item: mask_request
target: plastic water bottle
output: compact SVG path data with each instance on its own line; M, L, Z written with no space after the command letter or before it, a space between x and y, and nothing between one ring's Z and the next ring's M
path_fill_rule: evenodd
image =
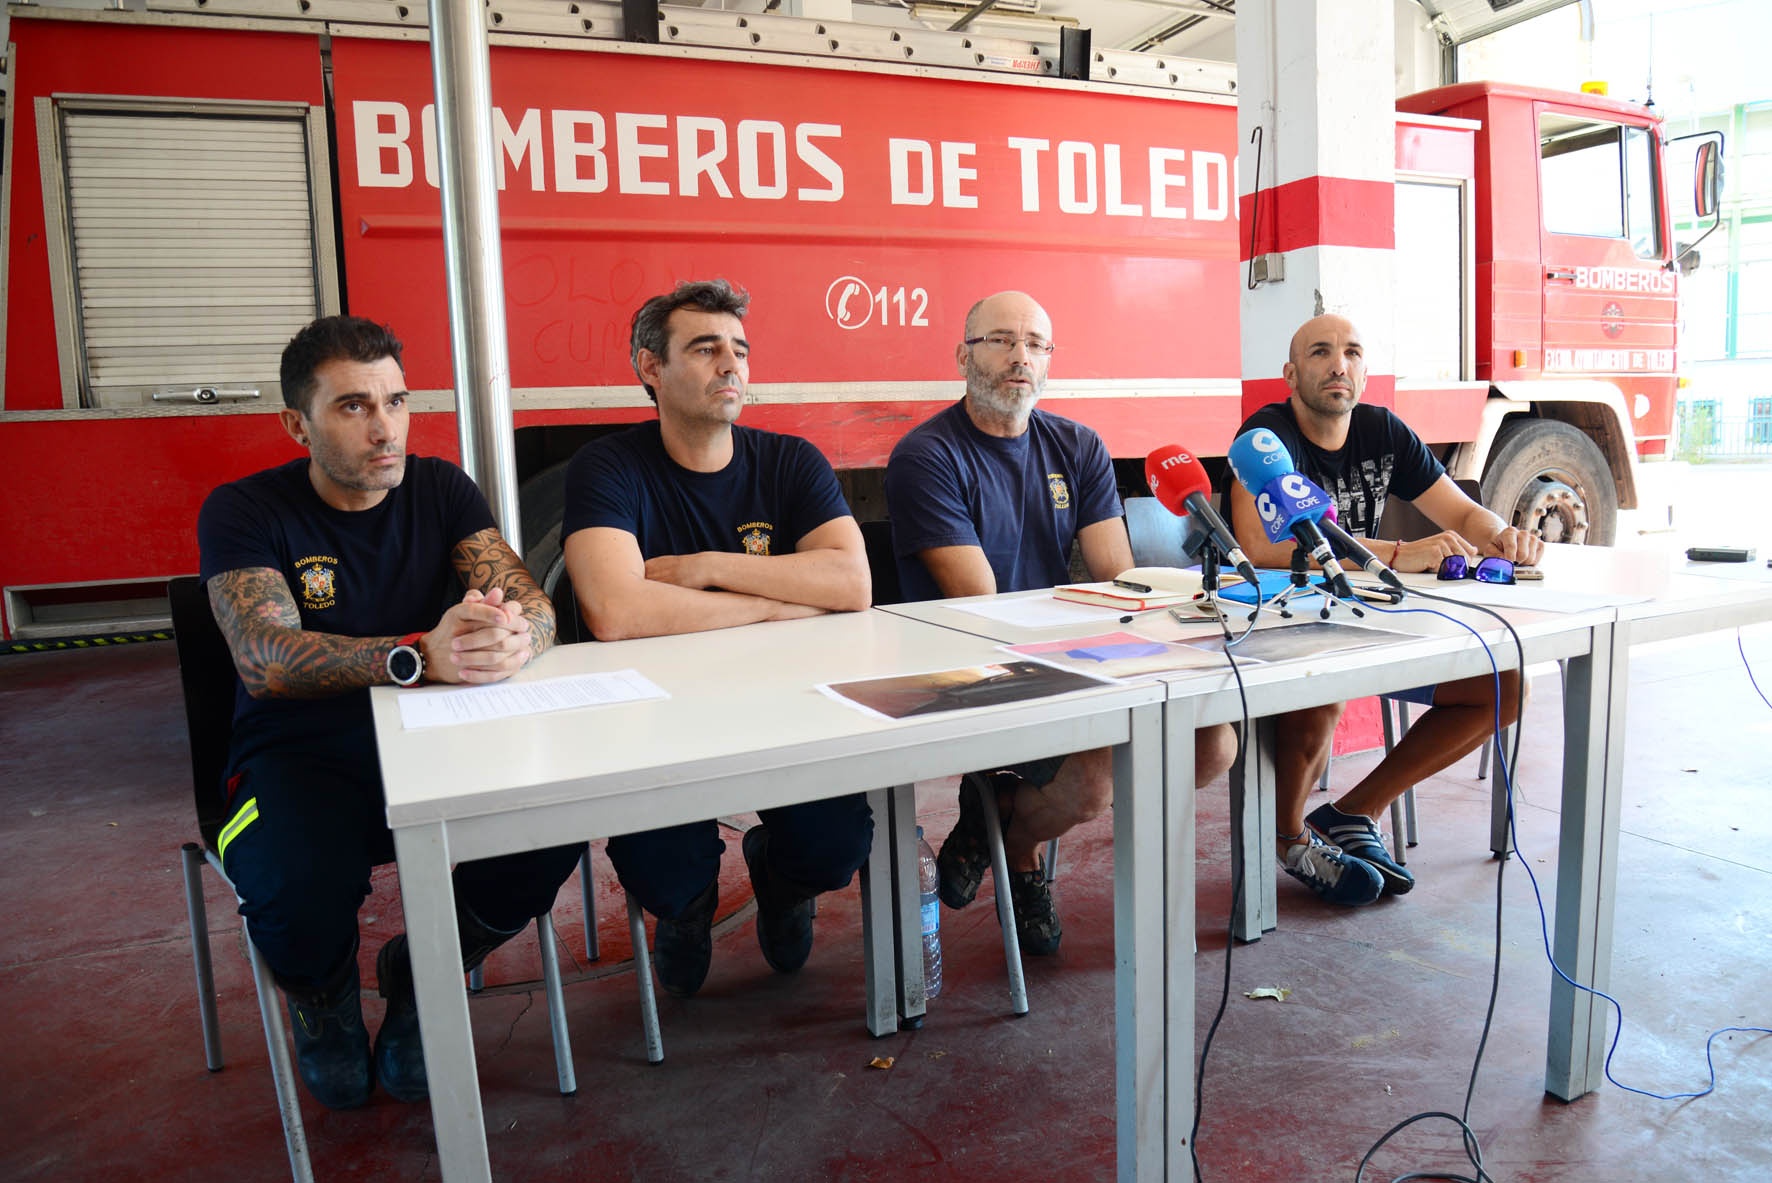
M942 959L939 933L940 917L940 905L938 895L938 873L934 854L924 837L922 826L916 828L917 839L925 998L932 1001L940 996L942 985Z

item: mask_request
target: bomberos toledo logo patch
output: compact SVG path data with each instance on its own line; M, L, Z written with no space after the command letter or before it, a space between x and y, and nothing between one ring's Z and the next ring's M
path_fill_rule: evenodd
M303 608L312 611L323 610L334 606L337 601L337 573L338 559L330 554L303 557L295 564Z
M1061 473L1049 473L1047 477L1048 485L1054 508L1061 510L1069 508L1071 504L1071 498L1065 476Z
M771 544L773 525L766 522L752 522L739 525L738 530L744 553L759 556L769 556L771 552Z

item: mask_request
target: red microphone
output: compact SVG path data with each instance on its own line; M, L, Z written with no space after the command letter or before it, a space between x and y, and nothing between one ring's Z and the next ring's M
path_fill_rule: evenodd
M1145 468L1146 480L1153 494L1166 509L1181 517L1192 517L1204 528L1208 538L1240 575L1252 585L1259 586L1253 566L1238 545L1234 534L1210 503L1211 485L1203 465L1194 455L1179 445L1172 444L1157 448L1148 455Z

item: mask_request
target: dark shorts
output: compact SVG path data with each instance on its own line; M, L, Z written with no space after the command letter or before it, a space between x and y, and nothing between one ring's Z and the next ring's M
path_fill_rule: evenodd
M1033 787L1042 788L1053 781L1067 756L1059 755L1008 766L1002 770L1011 772Z

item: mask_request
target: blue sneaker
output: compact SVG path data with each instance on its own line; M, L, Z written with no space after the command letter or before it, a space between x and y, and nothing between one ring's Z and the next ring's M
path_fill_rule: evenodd
M1339 847L1343 852L1372 866L1382 878L1385 889L1394 895L1406 894L1416 885L1412 874L1393 859L1374 820L1363 815L1344 813L1331 804L1324 804L1305 817L1307 828L1332 845Z
M1281 837L1292 842L1281 861L1282 867L1288 875L1304 883L1316 893L1331 902L1348 906L1362 906L1374 902L1383 891L1383 880L1377 870L1363 860L1351 856L1324 842L1308 828L1294 838Z

